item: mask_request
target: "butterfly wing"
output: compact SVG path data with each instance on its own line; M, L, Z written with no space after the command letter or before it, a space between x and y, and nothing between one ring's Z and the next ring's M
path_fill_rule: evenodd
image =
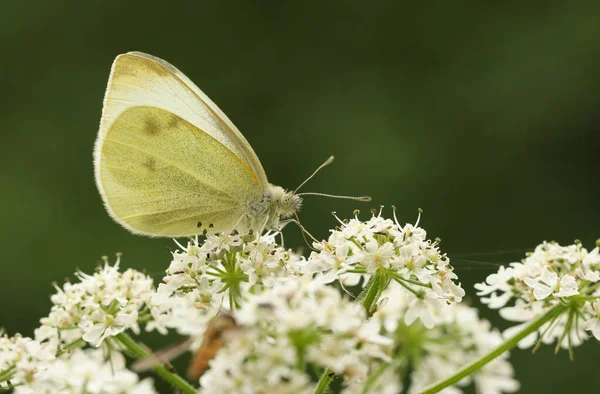
M266 175L250 145L225 116L187 77L164 61L140 53L131 53L118 56L113 65L106 94L101 124L95 151L95 165L96 181L108 211L114 219L132 232L155 236L186 236L200 232L197 225L200 221L205 228L212 224L211 231L229 231L244 213L245 203L261 200Z

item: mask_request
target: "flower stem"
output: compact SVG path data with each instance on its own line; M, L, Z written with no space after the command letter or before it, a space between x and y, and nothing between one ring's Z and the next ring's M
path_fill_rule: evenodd
M391 279L383 273L377 272L369 281L366 286L363 290L358 296L357 300L362 302L366 312L370 315L374 312L376 303L377 303L382 293L387 287Z
M331 372L329 368L326 368L320 378L313 394L324 394L328 391L329 386L335 375L335 374Z
M386 370L386 369L390 367L390 363L383 363L374 373L370 375L368 379L365 382L362 389L361 394L366 394L379 378Z
M500 355L514 347L524 338L537 330L543 325L563 313L568 307L562 304L558 304L543 315L502 344L478 360L466 366L454 375L444 380L425 389L419 394L434 394L456 383L475 372Z
M22 384L18 384L16 385L8 384L8 387L0 387L0 392L10 392L12 393L15 387L16 387Z
M5 370L0 371L0 382L3 382L10 379L15 373L16 371L16 366L12 365L12 366L8 368Z
M193 386L180 376L166 368L163 363L159 363L152 369L160 376L183 393L190 394L197 394L197 390ZM117 335L116 338L130 351L139 359L143 359L152 355L127 334L123 332Z
M75 348L79 347L83 347L83 346L86 342L81 338L80 338L66 345L62 348L58 350L56 355L59 356Z

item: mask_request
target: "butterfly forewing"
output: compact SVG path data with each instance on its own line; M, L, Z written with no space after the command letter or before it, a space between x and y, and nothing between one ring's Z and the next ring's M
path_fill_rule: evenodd
M215 105L179 71L164 61L147 55L137 53L120 55L113 65L105 100L99 135L96 143L95 160L96 180L107 208L115 220L133 232L157 236L185 236L201 232L197 225L203 223L214 231L226 231L232 228L244 213L245 205L261 200L266 180L263 169L248 143Z
M105 98L99 138L111 127L111 123L126 109L133 106L146 105L161 108L173 113L188 121L223 144L248 165L262 187L268 183L264 170L251 146L228 118L194 83L175 67L163 60L153 56L139 52L132 52L120 55L116 58L113 64Z

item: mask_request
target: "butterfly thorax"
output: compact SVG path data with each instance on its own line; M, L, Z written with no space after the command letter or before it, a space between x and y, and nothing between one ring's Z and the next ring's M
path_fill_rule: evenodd
M248 204L246 212L250 222L249 227L255 230L270 229L280 229L280 226L285 220L290 218L301 209L302 201L301 197L278 186L270 184L269 183L262 198L259 202L252 202Z

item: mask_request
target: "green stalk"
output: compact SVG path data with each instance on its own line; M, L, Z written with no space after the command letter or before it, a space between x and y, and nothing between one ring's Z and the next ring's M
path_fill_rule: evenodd
M16 366L14 365L12 365L12 366L0 372L0 382L3 382L9 380L15 374L16 370Z
M179 389L182 393L191 394L197 394L197 390L184 379L175 373L172 372L168 369L162 363L158 363L153 369L156 373L173 386ZM143 359L151 356L151 353L138 344L136 341L124 332L117 335L116 339L120 341L125 347L139 359Z
M357 301L361 301L366 311L369 315L374 312L375 306L379 300L382 293L387 287L391 279L383 272L378 271L373 275L369 281L366 286L359 295Z
M371 375L368 378L365 382L362 389L361 394L365 394L368 393L369 389L374 385L379 378L386 370L386 369L390 367L390 363L384 363Z
M364 295L363 301L363 305L367 313L371 313L370 312L377 301L380 293L381 293L380 286L380 282L377 274L372 277L365 290Z
M313 394L324 394L328 391L329 386L335 375L331 372L329 368L326 368L320 378Z
M82 347L86 342L81 338L80 338L66 345L61 349L59 349L56 355L59 356L75 348Z
M434 394L456 383L475 372L500 355L516 346L522 339L539 329L543 325L563 313L569 307L561 304L558 304L536 320L502 344L480 359L466 366L454 375L444 380L425 389L419 394Z

